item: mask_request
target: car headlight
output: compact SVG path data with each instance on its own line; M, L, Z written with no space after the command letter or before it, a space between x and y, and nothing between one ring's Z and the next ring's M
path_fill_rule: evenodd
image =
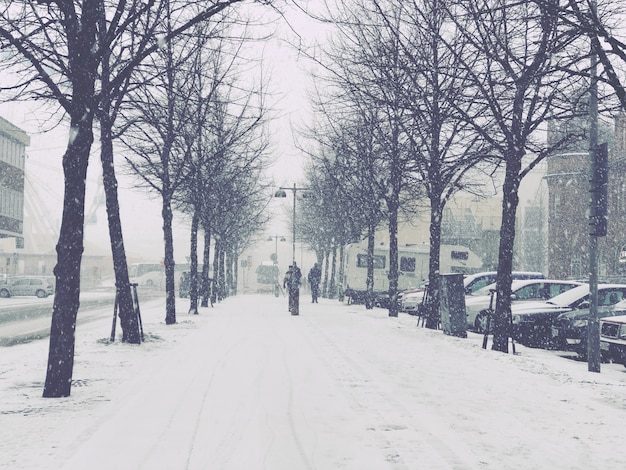
M587 327L588 323L588 320L575 320L572 322L572 326L578 328Z

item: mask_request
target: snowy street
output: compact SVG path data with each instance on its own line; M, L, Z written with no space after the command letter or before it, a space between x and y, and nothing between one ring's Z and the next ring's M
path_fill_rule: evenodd
M178 325L164 325L164 299L150 300L141 304L146 342L140 346L106 342L110 331L110 317L78 326L72 397L65 399L41 399L48 345L47 339L0 349L0 469L229 469L236 470L383 469L577 469L622 467L623 427L626 420L626 369L618 364L604 364L602 374L587 373L586 364L564 358L553 352L518 347L519 355L507 355L480 348L482 337L471 333L465 340L415 326L416 318L404 314L390 319L385 311L323 299L312 305L308 295L302 294L300 316L289 315L286 298L255 294L232 297L193 316L186 315L189 300L177 299Z

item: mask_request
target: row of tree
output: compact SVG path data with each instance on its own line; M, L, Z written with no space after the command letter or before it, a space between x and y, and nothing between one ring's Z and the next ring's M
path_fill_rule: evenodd
M574 140L587 138L586 129L562 124L587 115L590 87L595 80L590 71L590 44L594 45L603 71L599 76L605 110L626 104L620 67L625 64L626 45L618 39L620 9L606 2L599 11L595 2L584 0L525 0L513 3L503 0L354 0L329 7L323 20L335 26L331 40L311 56L321 71L316 82L325 85L316 92L317 120L305 134L308 141L303 146L310 156L309 184L317 193L302 215L312 219L305 234L320 256L347 242L367 237L372 252L374 231L381 222L388 226L390 245L389 284L389 316L397 316L397 231L399 214L425 208L430 217L430 261L426 326L437 327L440 291L439 264L443 209L453 194L461 190L480 194L486 178L498 171L502 179L502 207L493 349L508 352L511 281L519 186L523 178L543 159L562 150Z
M242 82L245 47L251 38L249 17L255 17L254 6L264 7L272 2L235 0L192 1L164 0L132 1L82 0L3 1L0 7L0 42L3 53L2 100L38 100L56 121L69 123L70 134L62 162L64 174L64 203L55 270L57 291L54 300L44 397L62 397L70 395L73 367L76 318L79 306L81 260L83 251L86 173L93 142L99 136L101 162L123 340L133 343L140 343L138 322L133 308L119 207L115 155L120 153L142 183L161 197L165 248L166 288L166 324L175 323L174 260L172 233L173 208L187 212L192 221L192 273L196 284L198 230L204 231L204 269L209 270L208 250L212 239L215 243L214 278L219 280L216 292L225 295L228 278L235 276L233 260L251 236L252 228L263 226L260 176L269 142L264 126L267 112L262 84L255 86L249 76ZM237 4L247 4L251 16L245 16ZM209 272L205 270L203 287L206 299ZM192 299L191 311L196 311L197 297Z

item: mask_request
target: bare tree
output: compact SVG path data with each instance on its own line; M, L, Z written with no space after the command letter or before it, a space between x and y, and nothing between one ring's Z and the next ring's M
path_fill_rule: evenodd
M138 68L137 75L141 74L140 85L129 94L126 117L125 131L120 137L130 152L125 158L132 171L141 181L142 185L159 194L161 201L161 214L163 221L165 281L166 285L166 310L165 321L167 325L176 323L174 276L174 251L172 225L173 217L172 204L175 192L188 178L188 162L192 154L193 143L186 139L189 123L196 110L191 93L194 87L193 74L186 64L193 63L190 59L199 44L188 38L181 38L177 41L168 41L162 50L150 57L150 61ZM168 20L166 30L170 32L171 26ZM170 12L166 10L166 18L170 18Z
M402 50L397 37L385 24L390 23L396 26L402 22L402 13L390 5L385 5L386 11L382 16L375 4L368 0L357 0L341 5L338 13L329 13L329 21L334 23L337 32L335 38L325 50L325 56L321 61L329 77L328 81L340 85L346 95L352 95L352 103L358 103L359 110L372 109L376 111L375 118L370 123L374 128L380 159L376 179L385 180L383 197L388 215L389 251L389 316L398 316L398 215L402 207L402 196L408 189L411 160L411 143L407 133L415 130L410 122L412 118L403 104L403 88L409 83L403 66Z
M411 143L412 170L417 188L423 190L430 203L430 245L428 294L426 308L426 327L436 328L438 324L440 281L440 252L443 211L451 195L461 190L473 192L482 187L481 183L473 183L468 177L478 164L487 166L488 149L483 140L466 118L470 116L477 118L482 111L480 104L469 99L458 100L464 89L470 82L469 77L461 72L460 61L463 56L464 41L457 35L445 10L446 0L403 1L385 2L373 0L372 4L383 20L385 27L395 39L401 51L400 59L407 82L399 89L404 97L403 105L411 118L408 122L414 129L407 129L406 134ZM456 107L461 107L464 113L459 113ZM389 10L395 12L389 17Z
M623 39L624 35L623 17L626 11L624 6L616 2L591 0L566 0L562 2L551 0L533 0L538 6L558 16L564 27L570 30L571 34L588 38L589 44L587 50L593 48L602 71L598 77L599 81L612 89L621 103L622 108L626 108L626 78L624 74L626 66L626 43ZM576 67L571 69L572 73L589 76L589 69L583 69Z
M162 2L106 2L102 0L89 0L79 3L69 0L40 0L36 2L5 2L0 13L0 37L4 50L10 51L11 62L4 61L12 73L8 77L14 81L9 89L22 98L29 97L55 101L68 117L70 128L70 138L63 158L64 180L64 207L57 250L58 258L54 270L57 288L53 306L49 354L44 397L62 397L70 395L74 358L75 325L79 304L80 282L80 270L83 248L85 200L85 184L89 155L94 138L94 117L100 105L99 80L104 49L110 48L111 43L102 44L98 41L104 37L98 33L103 10L107 12L104 16L114 28L105 36L111 41L116 40L136 26L131 17L155 18L154 13ZM180 2L181 14L175 17L179 20L169 35L160 36L165 42L197 23L211 18L243 0L226 0L206 2ZM139 40L118 43L120 54L129 58L116 72L115 81L125 81L137 65L159 48L159 41L151 34Z
M318 261L322 267L323 260L337 243L342 249L344 244L360 240L364 234L368 242L368 259L365 308L373 308L374 300L373 263L375 230L386 217L383 200L386 193L386 179L380 172L380 154L375 131L377 127L376 111L362 110L354 103L350 103L350 95L341 98L343 106L337 107L318 104L320 120L326 123L317 130L313 129L309 131L310 138L315 141L319 150L307 152L311 161L307 177L307 186L312 188L313 196L303 202L304 234L318 255ZM340 98L332 94L324 98L335 104ZM345 289L341 275L342 269L340 264L340 282Z
M562 118L571 114L567 92L579 85L577 77L563 70L581 57L575 53L576 37L563 28L556 13L535 3L523 1L513 5L502 0L474 0L470 2L456 2L449 7L448 12L465 41L463 56L459 56L459 67L473 82L471 86L467 86L460 101L471 100L485 111L482 119L478 120L457 105L457 111L464 114L486 141L500 156L504 164L503 196L498 268L496 311L494 321L494 350L507 352L511 320L511 277L519 186L522 179L544 158L562 145L563 141L548 144L541 133L549 120Z

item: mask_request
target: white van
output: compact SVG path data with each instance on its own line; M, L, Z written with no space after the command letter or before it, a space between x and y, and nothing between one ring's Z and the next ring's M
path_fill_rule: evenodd
M348 244L344 251L344 294L348 299L348 303L363 303L366 297L367 259L367 244ZM398 291L419 286L427 281L429 268L429 245L402 245L398 247L398 265L399 269L398 286ZM482 266L482 259L466 247L458 245L442 245L440 253L440 273L456 273L474 272ZM389 247L385 245L377 245L374 250L374 293L376 297L384 298L388 295L389 283Z

